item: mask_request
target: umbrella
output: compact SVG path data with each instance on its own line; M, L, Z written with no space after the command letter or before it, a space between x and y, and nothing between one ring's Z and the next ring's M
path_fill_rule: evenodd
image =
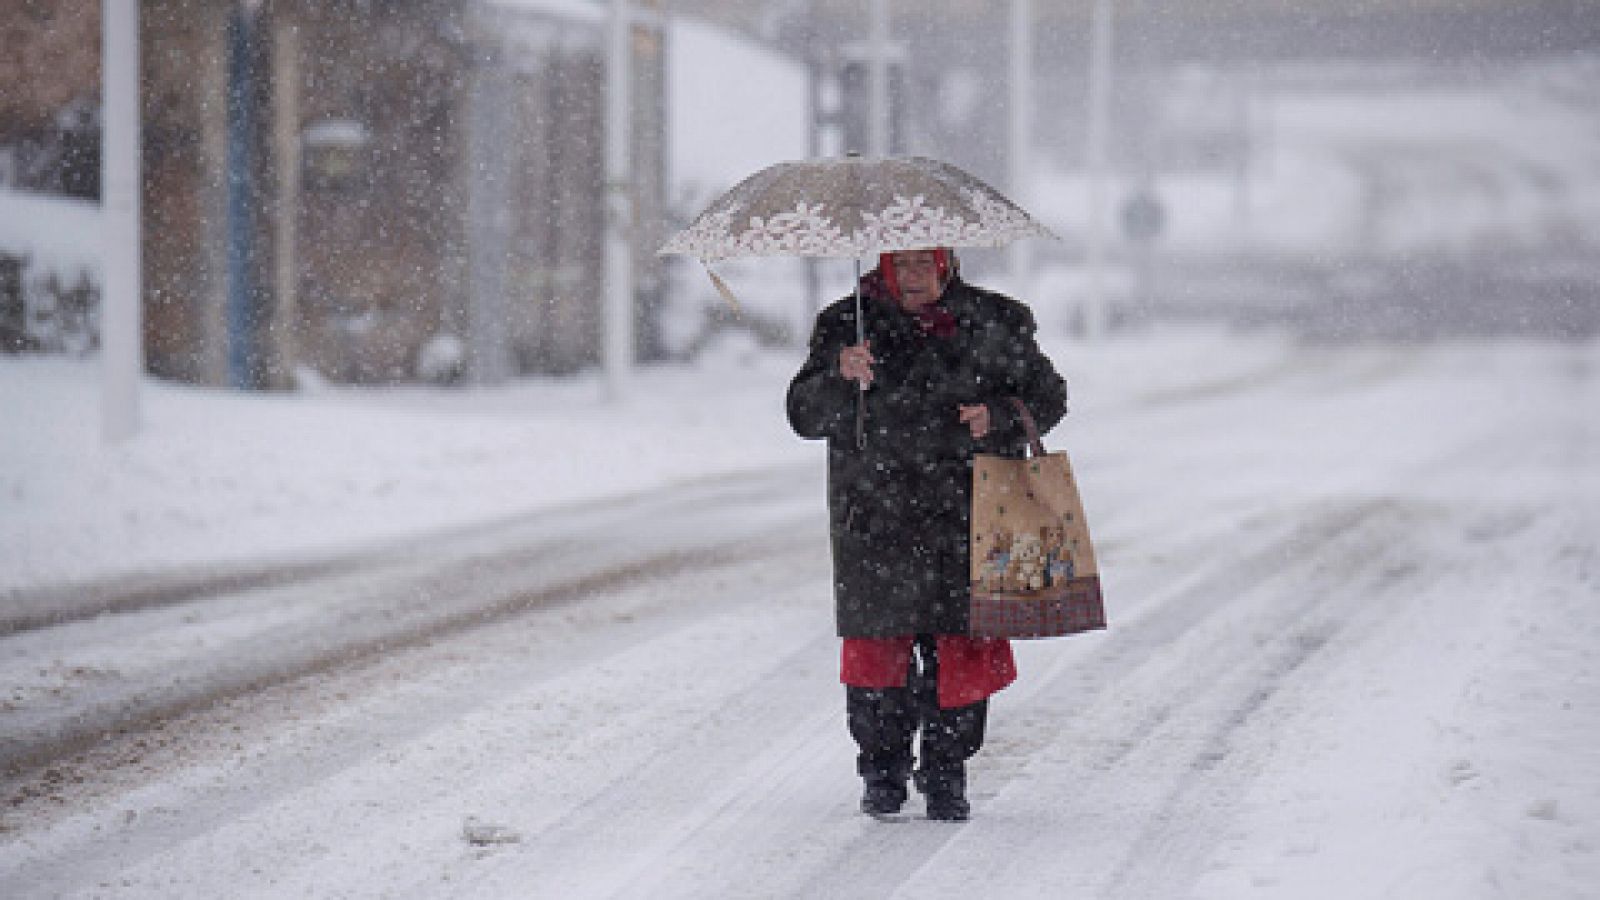
M1047 229L983 181L950 164L923 157L870 158L851 156L841 158L780 163L757 172L724 194L661 248L660 253L693 255L705 263L736 257L762 256L859 257L883 252L943 246L962 247L996 247L1027 236L1056 237Z

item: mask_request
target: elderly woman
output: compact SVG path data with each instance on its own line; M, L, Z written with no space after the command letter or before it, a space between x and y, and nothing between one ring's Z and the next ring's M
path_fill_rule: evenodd
M1022 456L1027 438L1010 399L1021 398L1043 432L1054 426L1066 412L1066 384L1036 344L1034 317L1023 303L964 283L950 248L883 253L876 268L861 279L863 340L857 341L856 306L848 296L819 313L806 361L789 386L787 405L792 428L803 438L828 440L829 501L836 610L849 731L859 746L858 770L865 783L862 810L877 817L898 814L908 797L907 781L913 774L930 819L960 821L968 819L965 764L982 746L989 696L1015 679L1015 665L1007 641L968 638L971 464L974 453ZM913 756L913 741L920 729L920 755Z

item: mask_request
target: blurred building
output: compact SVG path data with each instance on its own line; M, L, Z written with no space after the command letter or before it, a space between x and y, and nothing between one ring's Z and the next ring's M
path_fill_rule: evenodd
M570 373L598 361L600 350L605 6L571 0L143 0L141 25L146 349L152 372L201 383L288 384L296 367L345 382L497 377L516 372ZM74 102L98 103L98 4L66 0L3 0L11 66L0 66L0 146L19 146L25 131ZM635 4L633 198L641 356L656 349L651 311L659 304L652 224L661 221L664 161L661 93L664 50L659 14L649 2Z

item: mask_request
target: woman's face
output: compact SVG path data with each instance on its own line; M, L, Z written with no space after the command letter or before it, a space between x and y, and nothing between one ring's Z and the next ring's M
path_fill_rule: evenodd
M898 283L900 305L907 310L915 310L937 301L943 290L939 280L936 253L932 250L912 250L892 253L895 275Z

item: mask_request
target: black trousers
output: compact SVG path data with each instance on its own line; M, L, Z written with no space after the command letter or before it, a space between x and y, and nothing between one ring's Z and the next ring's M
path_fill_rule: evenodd
M988 700L957 708L941 709L938 704L937 681L938 669L937 644L933 636L919 635L915 641L905 688L864 688L847 686L847 718L850 732L859 746L858 771L869 783L884 782L903 785L917 761L917 780L926 789L947 784L954 787L964 784L964 763L983 746ZM913 757L913 738L921 730L920 757Z

